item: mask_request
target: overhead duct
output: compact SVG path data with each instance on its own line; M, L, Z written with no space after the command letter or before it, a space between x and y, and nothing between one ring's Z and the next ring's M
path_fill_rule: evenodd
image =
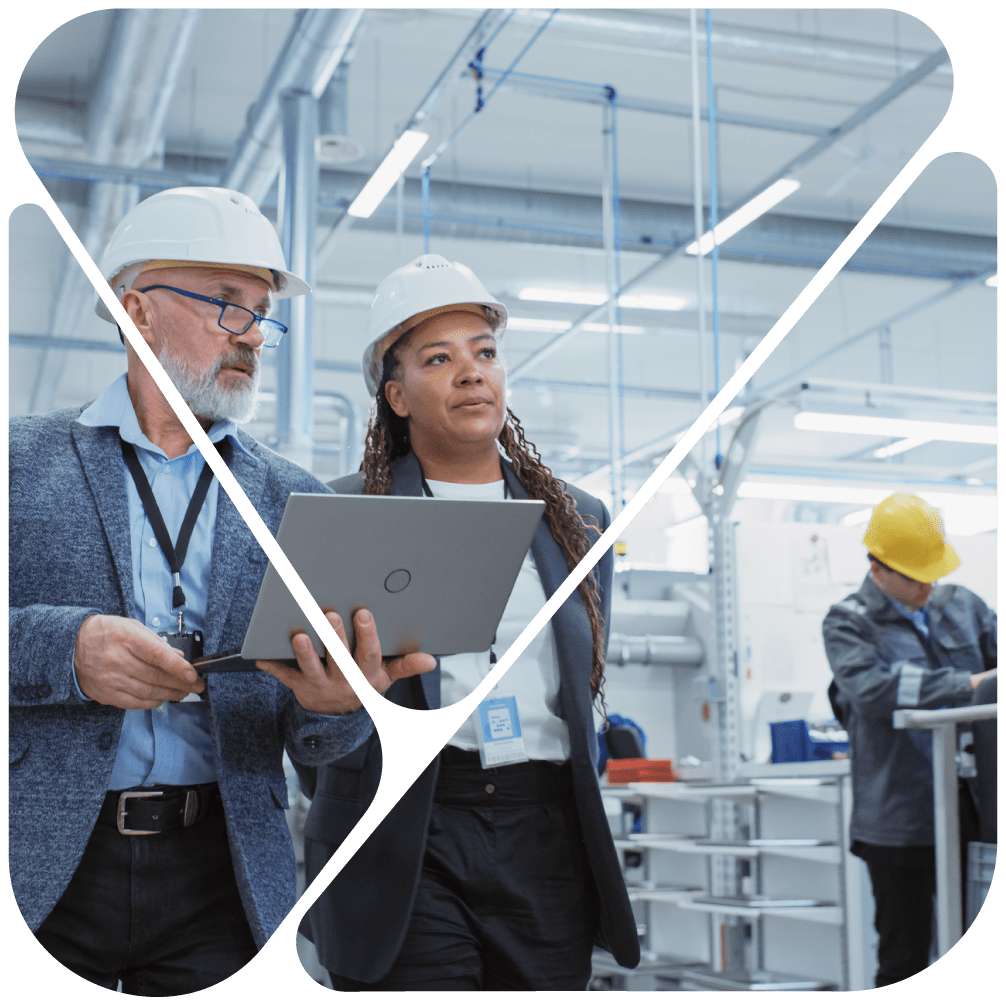
M220 178L220 185L244 192L257 203L261 203L275 180L282 162L282 115L280 97L284 91L292 88L308 91L316 98L321 96L340 61L347 55L364 13L363 9L307 9L299 12L281 51L273 66L258 98L248 111L247 122L234 151Z
M600 199L595 196L431 180L432 234L443 237L601 248ZM850 261L849 270L943 279L981 275L996 269L996 238L992 236L880 224ZM853 228L854 222L771 213L761 217L720 248L722 259L817 267L824 262ZM620 202L622 250L658 252L694 237L693 206L622 198ZM32 156L28 161L41 175L75 179L131 182L155 189L189 184L204 185L214 182L213 176L170 169L173 164L183 165L185 157L167 157L168 169L163 171ZM342 212L368 176L357 172L322 170L319 197L321 215ZM418 234L422 232L422 202L420 181L406 178L404 189L405 232ZM394 232L397 223L391 207L355 224L360 229ZM267 199L261 204L268 213L276 204Z
M348 136L347 118L348 67L344 62L339 64L328 83L318 103L318 132L316 150L317 161L321 166L335 167L355 162L362 158L364 151L362 144Z
M201 12L193 10L117 10L103 68L88 110L86 126L88 156L98 163L140 163L150 157L161 140L164 119ZM94 185L90 191L86 217L76 229L91 258L97 258L109 234L136 195L116 185ZM69 267L54 300L49 329L55 335L74 331L81 316L93 304L94 290L79 268ZM31 412L46 412L52 408L65 363L65 354L49 351L42 357L29 405Z
M926 54L923 50L848 39L835 39L814 35L718 23L712 34L712 41L720 58L762 63L769 62L837 73L886 79L916 62ZM567 42L577 31L589 45L593 38L603 47L638 48L640 52L652 52L655 48L687 54L690 46L690 28L688 17L641 10L562 10L553 17L553 25L565 30ZM515 22L531 26L539 24L549 13L544 10L525 9L514 15ZM947 88L952 87L952 70L948 65L937 71L932 82ZM436 12L471 19L472 13L460 9Z

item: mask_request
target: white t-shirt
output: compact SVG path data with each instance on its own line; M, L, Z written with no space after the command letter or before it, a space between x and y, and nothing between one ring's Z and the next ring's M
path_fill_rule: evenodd
M528 646L487 697L515 696L528 759L561 763L569 758L568 727L556 713L560 680L555 639L550 622ZM493 650L499 660L545 603L547 599L529 548L500 622ZM481 653L465 653L441 658L441 706L450 705L469 695L490 670L489 651ZM505 497L503 479L493 483L472 484L426 481L435 498L472 500L499 500ZM477 710L451 738L450 745L468 750L478 750L478 715Z

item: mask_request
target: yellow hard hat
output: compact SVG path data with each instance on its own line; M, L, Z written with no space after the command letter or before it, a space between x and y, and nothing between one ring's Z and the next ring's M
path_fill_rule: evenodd
M899 493L888 497L875 507L863 541L869 552L882 563L912 579L921 582L932 582L950 573L960 565L960 559L953 547L946 542L943 522L938 511L916 495Z

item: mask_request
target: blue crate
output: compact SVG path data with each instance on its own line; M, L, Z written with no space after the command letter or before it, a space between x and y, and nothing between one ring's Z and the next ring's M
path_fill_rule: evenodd
M772 763L781 763L832 759L833 753L848 752L849 746L848 741L814 740L810 738L807 720L791 720L769 724L772 736Z
M769 723L772 740L772 763L782 763L806 761L813 759L807 722L803 720L791 720L780 722Z

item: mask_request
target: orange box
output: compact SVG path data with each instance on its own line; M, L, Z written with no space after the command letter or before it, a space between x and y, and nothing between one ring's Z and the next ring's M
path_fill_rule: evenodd
M672 768L672 762L668 759L629 758L631 759L609 759L606 766L608 783L612 785L626 784L630 782L671 782L677 780Z

